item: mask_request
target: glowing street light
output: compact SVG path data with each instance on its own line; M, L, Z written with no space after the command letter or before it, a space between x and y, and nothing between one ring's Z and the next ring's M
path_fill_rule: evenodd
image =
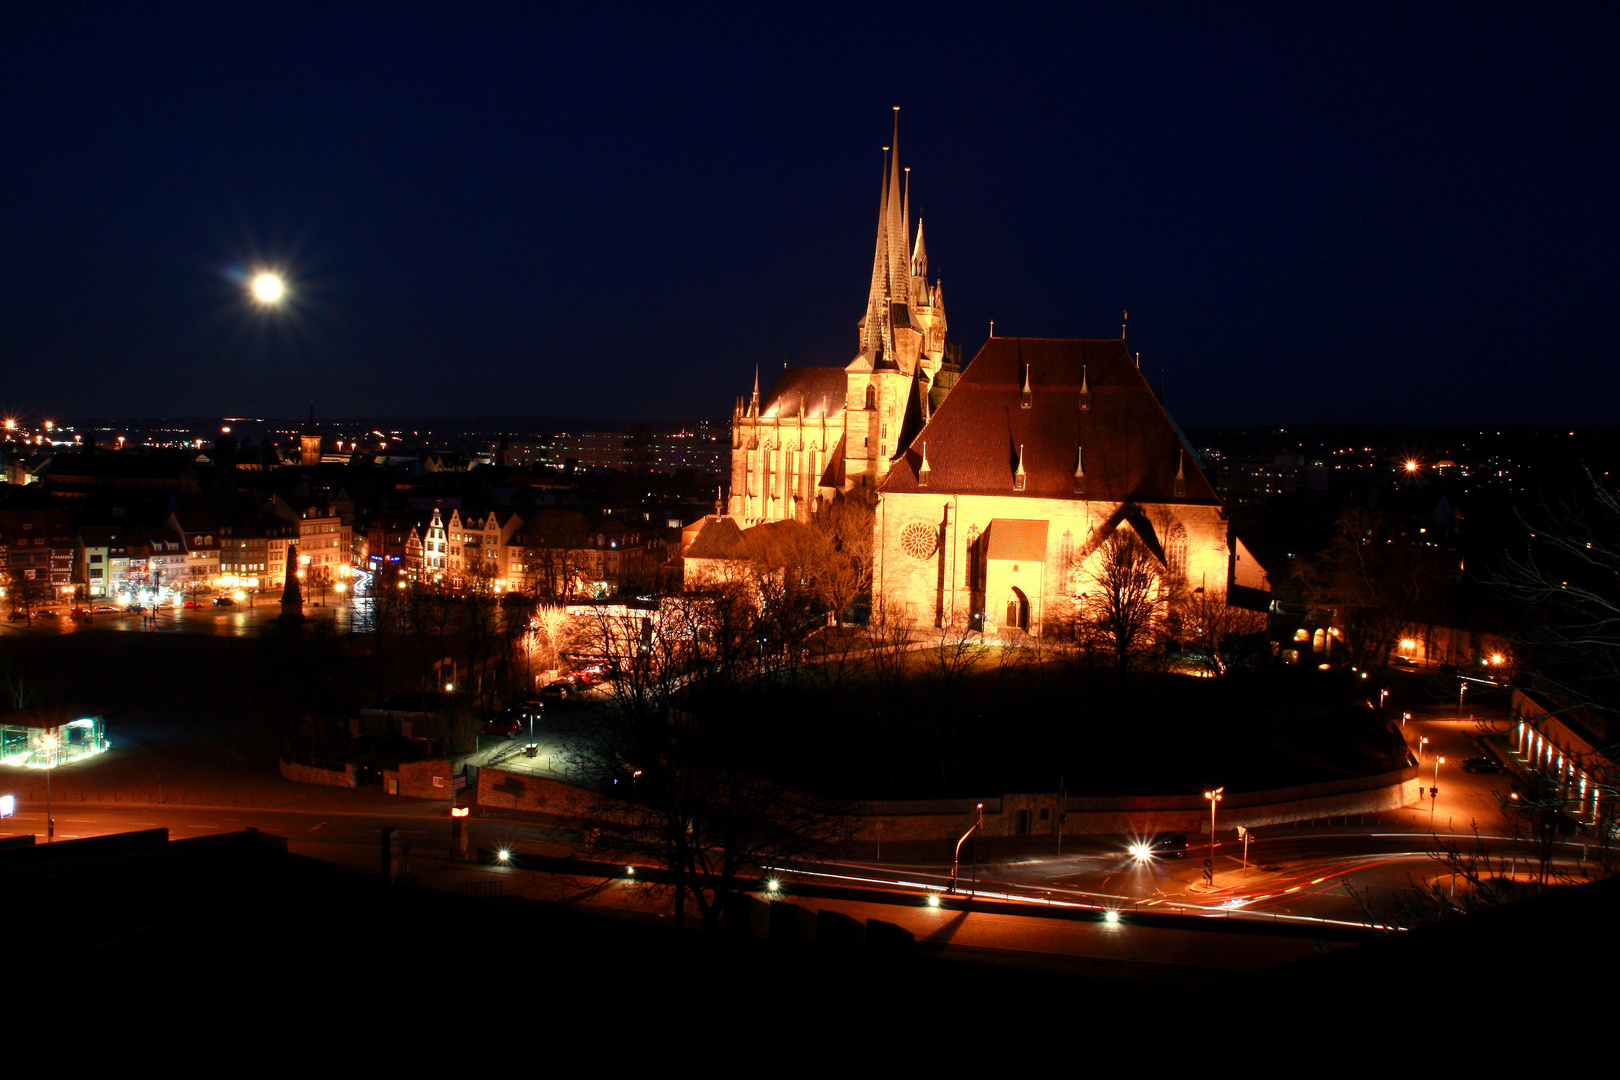
M52 815L51 778L52 769L55 763L55 755L60 743L59 737L55 731L50 731L40 737L40 746L46 750L46 758L45 767L47 786L47 844L54 842L54 820Z
M1210 839L1210 855L1207 870L1207 880L1209 884L1213 885L1215 844L1216 811L1218 803L1223 797L1224 785L1215 789L1204 791L1204 797L1210 802L1211 810Z

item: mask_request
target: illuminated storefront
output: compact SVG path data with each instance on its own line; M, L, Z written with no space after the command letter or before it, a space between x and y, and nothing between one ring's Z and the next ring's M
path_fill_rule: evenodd
M39 768L55 768L106 752L108 748L102 717L78 715L60 707L49 706L24 710L0 717L0 765Z

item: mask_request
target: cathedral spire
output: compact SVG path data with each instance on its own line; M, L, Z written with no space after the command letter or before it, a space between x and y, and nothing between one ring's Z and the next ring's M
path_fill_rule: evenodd
M898 115L900 108L895 105L892 147L892 159L887 196L887 243L889 262L889 300L894 303L908 302L910 284L908 231L909 183L904 194L901 189L898 139Z
M886 147L878 229L874 252L873 270L861 346L863 352L881 351L892 357L892 343L886 342L893 320L893 305L909 303L911 287L911 254L909 250L907 218L909 198L909 184L902 190L898 152L898 107L896 105L893 135L890 145Z
M912 253L913 276L926 279L927 265L927 260L924 236L923 221L918 219L918 229Z

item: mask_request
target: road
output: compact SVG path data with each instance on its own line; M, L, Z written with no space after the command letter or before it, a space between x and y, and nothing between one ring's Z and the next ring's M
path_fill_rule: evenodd
M1409 807L1325 824L1256 829L1245 866L1242 844L1224 828L1217 833L1213 889L1201 881L1205 848L1195 835L1187 858L1138 860L1126 854L1124 838L1069 837L1061 857L1034 851L979 867L963 864L958 892L978 899L1114 910L1122 914L1121 924L928 908L924 898L949 886L948 862L907 865L852 861L797 868L783 876L790 895L795 883L834 883L897 892L898 905L862 900L816 900L814 906L898 922L923 941L962 947L1111 960L1148 960L1173 967L1249 967L1332 946L1299 936L1256 943L1245 934L1214 935L1131 926L1132 914L1164 912L1246 920L1363 927L1370 921L1398 924L1396 901L1418 880L1449 886L1452 870L1439 854L1447 843L1476 844L1507 872L1526 880L1535 872L1527 845L1514 836L1515 822L1500 807L1510 776L1464 773L1452 764L1477 753L1494 738L1479 722L1432 713L1411 720L1408 741L1423 749L1427 782L1436 756L1442 756L1438 797ZM559 900L590 893L594 902L656 916L662 899L645 889L618 887L595 891L545 875L451 861L448 803L393 799L376 791L315 788L228 771L228 758L199 756L188 765L175 761L161 731L152 731L107 770L58 769L54 810L58 840L162 826L177 840L253 827L288 839L290 851L371 873L377 872L379 829L393 825L412 852L408 873L427 884L454 889L471 881L498 882L509 892ZM577 853L578 837L565 825L513 815L470 818L471 846L556 855ZM0 774L0 791L20 795L17 816L0 821L0 837L46 831L39 773ZM1557 846L1558 868L1576 870L1583 856L1579 841ZM144 781L154 768L169 770L167 788ZM553 762L519 759L541 769Z

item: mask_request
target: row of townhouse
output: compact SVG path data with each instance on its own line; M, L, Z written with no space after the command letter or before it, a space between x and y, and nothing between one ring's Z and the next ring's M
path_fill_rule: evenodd
M276 593L285 586L288 547L296 546L297 572L308 585L339 585L349 577L354 559L353 528L336 505L324 501L274 495L250 520L221 527L219 588Z
M12 606L58 598L72 592L74 534L71 518L65 509L0 509L0 580L0 587L12 601Z
M556 600L617 594L625 585L657 577L670 556L663 529L641 526L572 509L538 508L523 516L508 510L470 511L464 516L460 507L435 507L416 513L373 514L365 531L366 565L375 572L393 568L410 579L440 583L454 589L485 585L496 591L518 591Z
M68 509L0 510L0 564L11 607L75 598L90 600L121 599L127 603L165 600L224 591L275 592L284 587L288 545L297 545L299 572L312 584L336 584L350 576L351 530L334 505L276 497L224 524L215 515L192 508L171 510L162 528L136 528L119 525L85 525L75 528Z

